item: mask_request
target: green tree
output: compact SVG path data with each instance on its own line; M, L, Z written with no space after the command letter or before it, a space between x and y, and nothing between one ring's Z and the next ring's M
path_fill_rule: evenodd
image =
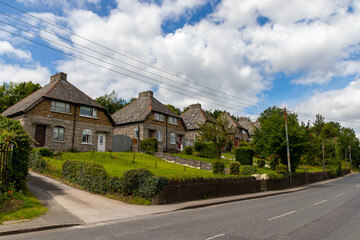
M261 129L255 129L254 142L258 150L263 156L268 157L272 156L276 159L280 159L281 163L287 166L287 146L285 130L285 126L284 109L273 107L274 108L269 108L262 112L258 120L260 123ZM306 150L309 144L309 140L308 138L309 134L306 130L306 126L301 126L298 121L296 113L288 113L288 130L291 162L292 172L299 165L301 156Z
M103 96L97 98L94 100L103 106L104 106L109 113L110 114L112 114L119 110L123 107L125 106L126 102L124 99L120 98L118 98L118 95L114 92L116 91L112 91L112 93L108 94L106 94Z
M167 104L166 107L167 107L174 112L179 115L181 115L181 113L182 113L180 108L176 108L176 107L170 104Z
M199 128L199 133L201 141L206 142L211 142L213 145L215 149L218 154L218 158L221 158L221 154L227 143L230 139L231 135L229 134L234 131L233 127L229 126L227 119L219 118L212 122L207 122Z
M3 83L0 87L0 113L4 111L24 98L41 88L41 84L35 84L30 81L31 82L24 82L16 83L12 82L8 83Z

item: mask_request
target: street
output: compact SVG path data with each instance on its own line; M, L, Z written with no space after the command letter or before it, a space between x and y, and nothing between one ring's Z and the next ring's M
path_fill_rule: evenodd
M21 234L3 237L3 239L122 239L210 239L216 239L220 240L229 239L358 239L360 232L358 225L360 218L360 178L357 174L323 185L297 192L256 199L218 205L196 209L192 209L137 217L126 219L96 223L55 230Z

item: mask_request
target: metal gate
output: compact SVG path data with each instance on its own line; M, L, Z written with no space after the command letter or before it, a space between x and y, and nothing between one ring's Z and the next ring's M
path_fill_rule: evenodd
M113 148L113 152L122 152L131 151L132 149L132 141L130 137L123 135L114 135L113 143L114 141Z
M1 145L0 146L0 181L3 183L1 184L7 186L8 182L7 181L7 177L9 173L8 170L10 164L12 153L13 144L10 144L8 141Z

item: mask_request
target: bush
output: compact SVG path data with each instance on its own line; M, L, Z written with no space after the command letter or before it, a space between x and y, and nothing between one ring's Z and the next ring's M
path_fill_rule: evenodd
M288 174L288 169L286 165L280 163L280 165L279 163L276 167L276 173L281 174L285 176Z
M48 161L45 161L40 155L39 151L32 151L29 156L29 167L38 172L43 173L47 167Z
M205 147L203 146L206 144L200 141L196 141L194 144L194 150L200 153L203 152Z
M213 143L206 143L198 141L194 143L194 149L198 152L198 156L202 157L209 158L213 159L218 158L218 152L217 152L215 147Z
M184 148L184 153L187 155L192 155L193 153L193 148L190 146L188 146Z
M151 199L153 197L167 185L168 181L168 179L164 177L160 176L153 176L146 178L139 187L137 191L135 193L136 196L139 196L147 199Z
M142 140L140 144L140 150L148 154L153 154L158 151L158 142L156 138L147 138L149 139Z
M221 159L215 159L212 164L212 169L214 174L224 174L225 172L225 161Z
M247 141L243 140L241 141L240 141L239 145L240 149L242 147L249 147L249 143Z
M259 168L264 168L265 166L265 160L263 160L259 159L258 161L257 159L257 164Z
M328 170L327 168L328 177L331 178L336 178L337 176L336 168L332 167L331 166Z
M241 147L235 150L235 157L236 161L239 161L241 165L253 165L253 157L254 153L253 149L246 147Z
M270 162L270 168L275 171L276 170L276 166L279 164L279 160L277 159L272 159Z
M226 151L224 152L231 152L232 151L233 143L232 141L228 141L225 146L224 150Z
M125 195L130 195L136 193L138 189L146 180L152 176L152 174L149 170L145 169L135 169L127 171L123 174L122 187L122 193Z
M118 193L122 192L123 179L118 177L111 177L109 181L109 188L108 190L113 193Z
M244 175L251 175L256 173L257 171L256 167L252 166L243 166L242 169L241 174Z
M14 144L14 148L12 152L12 159L8 167L9 171L7 177L7 182L11 182L15 183L14 189L17 191L24 190L26 189L26 178L28 174L28 165L30 150L31 150L30 145L31 139L25 131L20 122L4 117L0 115L0 128L1 132L7 131L5 132L11 133L10 138L10 142Z
M53 157L53 154L49 148L42 147L40 148L36 148L32 150L35 151L39 153L41 155L39 156L48 157Z
M240 173L240 163L237 161L231 161L230 164L230 174L235 175L239 175Z
M268 175L270 179L275 180L280 180L285 178L285 176L281 174L275 173L269 173Z
M341 161L331 160L327 160L326 163L326 165L330 167L330 168L335 170L337 176L340 176L341 174L342 164L341 166Z

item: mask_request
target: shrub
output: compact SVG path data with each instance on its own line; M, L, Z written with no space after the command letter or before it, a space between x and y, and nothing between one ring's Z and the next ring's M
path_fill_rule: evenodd
M242 169L241 174L244 175L251 175L256 173L257 171L256 167L252 166L243 166Z
M331 160L327 160L326 163L326 165L330 167L330 168L335 170L337 176L340 176L341 174L342 164L341 166L341 161Z
M32 150L35 151L39 153L41 155L39 156L48 157L53 157L53 154L49 148L42 147L40 148L36 148Z
M122 180L124 179L117 177L111 177L109 181L109 188L108 190L113 193L118 193L122 192L122 186L123 182Z
M336 168L332 167L331 167L327 169L328 177L331 178L336 178L337 176Z
M32 151L29 156L29 167L36 171L41 173L44 172L46 167L47 167L48 161L46 161L41 157L39 152L37 151Z
M140 144L140 147L141 151L146 152L144 153L152 154L158 151L158 142L156 138L147 138L149 139L142 140Z
M128 195L136 193L138 189L146 180L152 176L152 174L149 170L145 169L135 169L127 171L123 174L122 187L122 192L124 195Z
M151 199L153 197L167 185L168 181L168 179L164 177L160 176L151 176L144 180L135 193L136 196L139 196L147 199Z
M249 143L247 141L243 140L241 142L240 140L239 147L249 147Z
M214 174L219 174L217 173L224 174L225 172L225 161L221 159L215 159L212 164L212 169Z
M235 157L236 161L239 161L241 165L253 165L253 157L254 153L253 149L246 147L241 147L235 150Z
M187 155L192 155L193 151L193 148L190 146L188 146L184 148L184 153Z
M275 173L269 173L268 175L270 179L275 180L280 180L285 178L285 176L281 174Z
M237 175L241 174L240 173L240 163L237 161L231 161L230 164L230 174Z
M224 148L226 152L231 152L232 151L233 143L232 141L227 141L229 142L226 142L225 148Z
M194 150L200 153L203 152L205 147L203 146L206 144L200 141L196 141L194 144Z
M270 167L272 170L276 170L276 166L279 164L279 160L277 159L271 159L270 163Z
M204 157L214 159L218 157L218 153L213 143L206 143L205 146L204 153Z
M288 173L288 169L286 165L280 163L280 165L279 163L276 167L276 173L281 174L286 176Z
M257 164L259 168L264 168L265 164L265 160L259 159L258 161L257 159Z

